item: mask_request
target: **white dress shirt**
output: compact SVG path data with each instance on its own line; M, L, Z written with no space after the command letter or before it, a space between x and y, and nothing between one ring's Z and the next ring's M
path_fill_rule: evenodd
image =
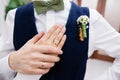
M114 30L108 22L96 11L92 9L90 9L90 18L89 35L89 46L88 55L91 56L94 50L102 50L106 51L108 55L116 58L112 66L113 67L111 67L102 74L104 75L100 75L99 78L93 79L96 80L119 80L120 78L120 34ZM12 80L14 75L15 74L13 70L9 68L8 61L9 53L12 51L14 51L13 40L13 36L14 22L16 9L12 10L8 13L6 23L7 21L8 26L7 27L7 32L4 34L2 36L0 40L0 73L4 75L5 75L6 79ZM64 10L57 12L56 12L52 10L47 11L45 14L40 14L38 15L35 10L35 14L36 22L38 32L45 31L45 32L51 28L54 24L62 24L66 25L66 21L67 21L71 5L72 4L68 1L70 0L64 0ZM30 75L18 73L15 79L13 80L39 80L39 77L42 75ZM2 38L3 37L5 38Z

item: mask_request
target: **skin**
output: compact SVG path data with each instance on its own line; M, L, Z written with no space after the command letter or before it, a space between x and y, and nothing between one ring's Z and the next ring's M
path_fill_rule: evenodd
M17 51L12 52L9 57L8 63L9 63L10 68L17 72L25 74L43 74L47 73L50 69L50 68L54 66L56 62L57 62L61 59L57 56L60 55L63 53L61 49L62 48L64 44L66 39L66 35L64 35L65 31L66 31L63 25L56 25L54 26L47 32L46 33L42 32L36 35L31 39L21 48ZM44 67L41 66L44 64Z

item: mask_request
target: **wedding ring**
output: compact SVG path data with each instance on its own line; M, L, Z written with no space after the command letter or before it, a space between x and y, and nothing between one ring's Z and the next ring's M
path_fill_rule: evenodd
M45 62L42 62L41 68L45 68Z
M55 42L54 43L57 47L58 44Z
M58 42L55 40L54 39L53 44L56 46L58 46Z

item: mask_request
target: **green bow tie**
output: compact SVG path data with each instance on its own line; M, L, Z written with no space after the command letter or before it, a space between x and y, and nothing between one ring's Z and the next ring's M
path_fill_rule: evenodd
M37 13L40 14L44 13L48 10L50 10L59 11L64 9L64 5L63 0L49 0L47 1L41 0L37 1L33 1L34 5L35 8Z

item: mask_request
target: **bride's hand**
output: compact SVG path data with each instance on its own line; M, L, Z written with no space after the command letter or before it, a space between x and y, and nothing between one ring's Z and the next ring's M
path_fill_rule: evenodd
M65 42L66 38L65 32L66 30L64 26L62 25L56 25L52 27L49 31L45 33L43 37L37 42L35 43L38 44L43 45L52 46L56 47L60 49L62 48Z

